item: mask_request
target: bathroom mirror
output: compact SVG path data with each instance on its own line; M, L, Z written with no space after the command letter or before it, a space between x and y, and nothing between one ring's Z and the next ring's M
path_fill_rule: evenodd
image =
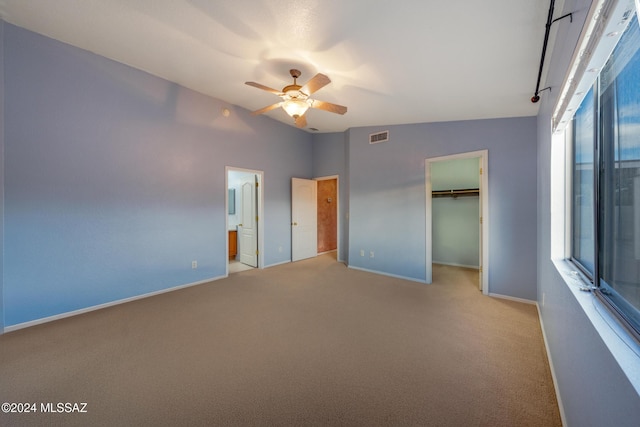
M235 190L236 189L228 189L228 214L230 215L235 214L236 209Z

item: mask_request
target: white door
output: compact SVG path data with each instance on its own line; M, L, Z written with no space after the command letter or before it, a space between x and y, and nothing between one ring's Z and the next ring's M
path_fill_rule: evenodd
M238 227L239 242L240 262L249 265L253 267L257 267L258 252L257 247L257 239L258 235L257 224L257 205L256 176L251 175L241 183L241 222Z
M482 165L482 158L479 158L479 165L480 163L479 172L480 177L479 182L479 201L478 205L479 223L479 284L479 290L482 291L483 289L483 224L483 212L482 205L483 197L482 197L484 189L482 185L482 174L483 170Z
M314 180L292 178L292 261L313 257L317 256L317 182Z

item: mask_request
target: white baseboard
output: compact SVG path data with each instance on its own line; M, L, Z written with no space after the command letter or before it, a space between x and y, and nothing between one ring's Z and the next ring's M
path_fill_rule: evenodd
M427 281L414 278L399 275L383 272L350 265L347 265L348 268L367 272L386 276L402 279L417 282L419 283L426 284L426 282Z
M321 255L330 253L337 252L337 249L333 249L335 250L331 250L322 252L318 252L317 255Z
M290 260L287 260L283 261L267 265L263 268L269 268L274 267L280 265L287 264L293 262Z
M461 267L466 268L479 270L479 266L475 265L469 265L454 263L442 262L433 260L432 263L435 264L450 266L457 267Z
M559 389L555 370L548 343L543 321L539 305L536 301L536 306L537 310L543 337L543 340L550 369L555 392L560 414L561 420L563 426L567 426L566 418L564 409Z
M534 300L526 299L515 297L504 295L492 293L487 294L492 297L509 300L528 304L535 305L538 303Z
M59 314L13 325L4 328L3 333L10 332L41 324L98 310L109 307L126 303L140 299L146 298L165 293L174 291L185 288L199 285L225 278L226 276L219 276L207 279L191 283L160 290L144 294L130 297L114 301Z

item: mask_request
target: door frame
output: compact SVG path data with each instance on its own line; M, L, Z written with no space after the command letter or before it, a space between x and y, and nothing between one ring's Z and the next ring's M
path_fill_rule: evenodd
M225 187L224 191L225 197L225 252L225 276L229 276L229 225L228 210L229 204L228 195L229 181L228 183L229 171L254 174L258 177L257 196L257 211L258 219L257 223L258 229L258 252L257 269L264 269L264 193L263 189L264 185L264 171L243 168L230 166L225 166Z
M480 228L480 268L482 291L484 295L488 295L490 286L489 277L489 209L488 172L488 150L484 150L474 151L425 159L425 178L426 200L426 283L432 283L432 272L433 254L432 241L433 237L432 226L432 197L431 164L437 162L459 159L478 158L480 170L480 195L481 216L482 220Z
M312 179L319 181L336 179L336 207L337 221L336 234L337 248L336 246L337 253L336 260L341 262L341 226L340 203L340 182L339 175L332 175L328 176L316 177Z

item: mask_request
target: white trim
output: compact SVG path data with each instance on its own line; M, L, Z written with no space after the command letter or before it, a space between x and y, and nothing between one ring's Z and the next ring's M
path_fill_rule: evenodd
M510 300L511 301L523 303L533 305L537 305L537 301L533 300L515 297L499 294L493 293L489 293L488 296L500 299Z
M190 287L204 284L226 278L228 276L217 276L217 277L206 279L199 281L164 289L122 299L76 310L38 319L14 325L4 328L4 333L10 332L41 324L98 310L154 296Z
M330 253L337 252L337 248L336 250L332 250L321 252L320 252L316 255L322 255Z
M471 269L479 270L479 266L461 264L457 263L441 262L433 259L432 264L444 265L446 266L459 267Z
M579 39L575 49L557 101L552 116L552 132L562 131L568 124L595 80L617 44L629 21L630 15L625 19L625 14L633 9L632 0L593 0L591 4ZM593 73L589 70L599 70Z
M631 385L639 395L640 393L640 355L640 344L633 339L625 328L593 293L581 290L586 285L590 287L590 283L584 280L583 276L578 273L572 263L566 260L552 260L556 269L597 333L600 337L612 356L616 361Z
M564 220L560 226L560 228L564 227L564 241L562 242L563 254L559 257L565 259L571 258L572 247L573 243L572 238L572 231L570 225L573 220L572 204L573 192L573 173L570 159L573 159L573 148L572 144L567 142L573 140L573 131L572 127L568 127L564 133L564 138L562 142L564 144L565 150L562 166L564 173L559 176L565 178L564 185L563 204L560 205L559 209L564 209ZM551 220L562 221L561 219L551 217ZM553 187L553 181L550 186Z
M563 133L556 140L552 137L552 144L563 143L565 151L564 163L552 163L550 168L557 168L557 174L550 184L552 195L554 187L564 185L564 205L552 206L551 223L561 222L556 229L564 228L564 242L560 241L563 237L551 234L552 263L595 331L636 392L640 395L640 372L638 368L640 361L640 344L633 339L625 328L592 292L582 291L592 286L569 259L572 252L571 224L573 220L571 199L572 177L571 167L573 157L571 139L572 126L562 127L562 121L568 121L573 115L565 107L576 109L582 101L582 97L578 97L576 91L586 93L593 83L595 76L573 74L575 70L595 68L599 70L609 57L628 23L622 17L630 4L628 0L594 0L590 10L573 58L559 99L555 108L552 123L554 134ZM611 25L616 26L617 37L604 37L612 30ZM544 292L539 298L544 306L545 297ZM554 250L561 243L564 251ZM558 395L558 401L562 412L563 408ZM573 98L570 102L563 98ZM559 209L564 208L564 216ZM564 142L560 139L564 135ZM564 183L559 181L564 178Z
M264 268L269 268L285 264L287 264L293 262L289 259L283 261L271 264L265 266Z
M559 388L558 382L555 369L551 355L544 325L542 315L539 304L536 302L536 307L538 312L538 316L542 332L543 340L550 369L555 392L561 418L561 422L563 426L567 426L566 417L564 407L560 393Z
M490 284L489 279L489 239L490 235L489 224L489 196L488 173L488 149L475 151L425 159L425 184L426 198L425 209L426 217L425 256L426 260L425 283L429 284L432 283L432 266L433 262L432 235L432 195L431 172L431 163L439 161L472 158L479 158L479 166L482 170L480 177L480 200L482 212L482 234L481 238L482 246L481 263L482 269L482 291L484 295L489 295Z
M346 266L351 269L367 272L380 275L387 276L400 279L416 282L425 284L426 282L423 280L418 279L410 277L399 275L383 272L350 265Z

